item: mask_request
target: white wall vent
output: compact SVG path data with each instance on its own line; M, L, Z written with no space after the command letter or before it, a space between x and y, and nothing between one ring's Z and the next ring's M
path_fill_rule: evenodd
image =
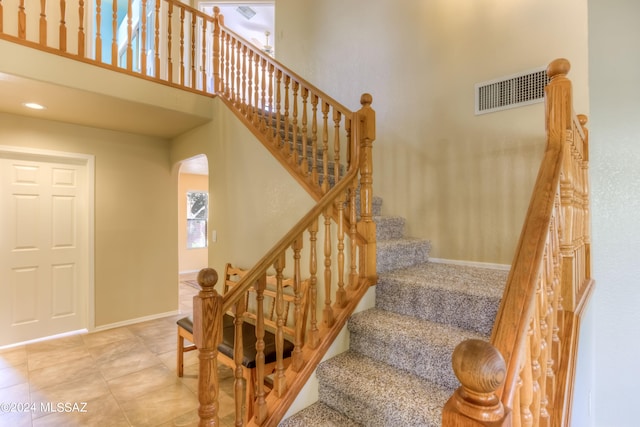
M546 67L541 68L485 82L475 84L475 115L482 114L523 106L536 103L543 102L544 98L544 88L549 81L546 72Z

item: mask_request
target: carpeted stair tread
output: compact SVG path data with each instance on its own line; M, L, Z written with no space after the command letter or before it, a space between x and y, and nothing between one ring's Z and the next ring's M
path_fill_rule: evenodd
M424 263L428 260L429 251L431 246L428 240L412 238L404 238L400 239L394 239L379 241L377 243L377 269L378 273L388 272L395 269L400 269L409 267Z
M350 349L378 361L410 372L420 377L449 388L457 388L459 383L451 367L451 356L456 345L467 339L487 339L488 337L466 330L447 325L398 314L374 308L353 315L347 323L350 333Z
M436 322L452 325L488 335L493 325L508 273L504 270L428 262L407 268L387 272L380 274L376 290L376 306L381 309Z
M320 384L319 390L321 401L362 424L370 427L429 426L440 426L442 408L453 390L440 386L402 370L398 369L350 351L323 362L316 371Z
M280 423L278 427L363 427L362 425L350 419L344 415L330 407L320 402L318 402L306 408Z

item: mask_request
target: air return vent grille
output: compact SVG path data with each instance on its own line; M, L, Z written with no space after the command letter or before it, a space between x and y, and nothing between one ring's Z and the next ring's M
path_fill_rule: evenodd
M545 68L540 68L535 70L481 83L475 84L475 114L481 114L503 110L541 102L544 100L544 88L549 81Z

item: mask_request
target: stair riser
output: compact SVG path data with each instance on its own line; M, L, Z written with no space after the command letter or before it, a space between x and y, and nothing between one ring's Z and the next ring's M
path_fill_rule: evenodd
M382 273L397 269L405 268L427 262L431 245L428 241L416 240L398 240L387 242L379 242L377 248L377 269L378 273Z
M319 384L319 397L320 401L341 412L353 420L357 420L361 425L369 427L399 427L406 426L437 427L436 425L418 416L420 414L399 413L394 411L390 408L386 409L376 405L370 405L370 402L360 401L355 393L343 393L336 389L322 382ZM393 390L389 390L389 394L393 395Z
M351 333L350 338L350 349L373 359L387 364L396 368L401 369L445 387L453 389L458 387L459 383L453 372L451 365L451 355L455 347L435 347L427 343L397 342L378 341L375 337Z
M377 241L396 239L401 239L404 235L404 228L405 224L404 219L397 217L374 217L374 222L376 222L376 237Z

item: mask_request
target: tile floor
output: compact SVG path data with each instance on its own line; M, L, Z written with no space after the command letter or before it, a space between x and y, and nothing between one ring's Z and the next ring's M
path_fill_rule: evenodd
M198 370L197 352L185 353L185 376L179 379L176 374L176 320L192 310L192 298L198 291L192 287L180 283L180 315L145 322L88 334L81 334L35 343L0 351L0 427L80 426L114 427L143 426L198 426L197 378ZM221 380L220 419L222 426L233 426L233 377L230 369L219 367L219 375Z

